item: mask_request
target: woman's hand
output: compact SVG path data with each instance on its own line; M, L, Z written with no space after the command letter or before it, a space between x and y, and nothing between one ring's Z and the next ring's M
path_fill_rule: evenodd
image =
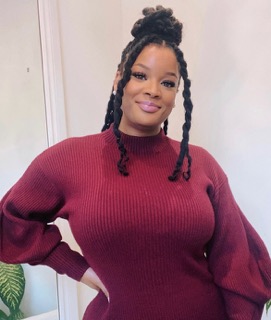
M108 300L109 300L109 294L107 290L97 275L92 268L88 268L84 274L83 275L80 281L85 284L91 288L96 290L99 291L101 290L104 293Z

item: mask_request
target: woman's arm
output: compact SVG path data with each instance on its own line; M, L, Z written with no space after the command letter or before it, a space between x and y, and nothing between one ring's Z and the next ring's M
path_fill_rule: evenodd
M56 218L60 216L66 201L60 189L56 187L53 181L49 179L41 168L46 167L44 163L40 166L39 161L35 159L18 182L13 187L3 198L0 203L0 260L4 262L13 264L22 263L28 263L33 265L40 264L46 265L51 267L57 272L61 274L66 274L76 280L80 280L89 266L85 259L78 252L71 250L67 243L62 241L62 237L56 225L52 223Z
M229 319L234 320L260 320L264 306L267 300L271 298L271 260L264 244L260 237L245 217L236 203L226 180L221 186L212 192L210 196L215 212L215 231L212 239L208 246L208 258L210 270L214 277L214 281L221 290L225 303Z

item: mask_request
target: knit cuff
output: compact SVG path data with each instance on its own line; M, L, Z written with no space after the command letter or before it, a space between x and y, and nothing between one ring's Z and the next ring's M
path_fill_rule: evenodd
M85 272L89 267L88 263L82 255L76 251L71 250L67 243L61 242L55 249L55 250L51 252L49 256L40 263L41 264L48 266L52 268L59 274L65 274L75 280L80 281L80 280Z

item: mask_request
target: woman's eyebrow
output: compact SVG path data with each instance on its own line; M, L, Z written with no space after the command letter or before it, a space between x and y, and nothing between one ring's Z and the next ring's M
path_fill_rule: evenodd
M133 65L135 66L139 66L145 69L150 70L150 68L145 65L141 63L137 63ZM165 75L177 77L175 78L179 78L178 77L175 72L166 72Z

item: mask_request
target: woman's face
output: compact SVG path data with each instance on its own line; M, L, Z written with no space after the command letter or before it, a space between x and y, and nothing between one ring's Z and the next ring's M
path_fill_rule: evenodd
M179 68L177 60L173 50L167 47L155 45L148 45L142 50L131 69L131 78L125 87L122 100L122 109L123 113L119 129L124 133L135 136L149 136L158 134L162 124L169 116L175 104L175 99L178 87L180 77L179 72Z

